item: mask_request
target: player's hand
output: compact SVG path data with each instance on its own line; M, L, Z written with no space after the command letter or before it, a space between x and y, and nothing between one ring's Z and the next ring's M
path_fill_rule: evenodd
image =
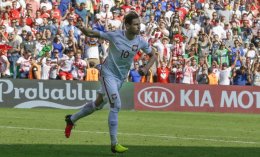
M143 76L147 75L148 70L146 69L148 68L143 67L138 69L140 70L138 71L141 76Z

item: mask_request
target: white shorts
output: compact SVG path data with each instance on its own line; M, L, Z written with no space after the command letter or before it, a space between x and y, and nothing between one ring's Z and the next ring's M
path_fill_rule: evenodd
M120 88L121 88L124 81L120 80L117 78L110 76L100 76L101 88L98 92L99 93L103 95L103 100L109 102L111 108L116 108L120 109L121 107L121 101L119 93Z

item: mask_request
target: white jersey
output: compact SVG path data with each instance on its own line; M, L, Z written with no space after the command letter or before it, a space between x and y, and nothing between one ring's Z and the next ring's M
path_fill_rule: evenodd
M61 67L59 68L63 71L68 72L72 70L72 66L74 61L74 57L70 58L66 55L63 55L63 56L60 61L61 63Z
M137 52L141 49L146 53L151 53L152 49L150 45L139 35L138 35L132 40L127 39L125 35L125 31L119 30L112 32L98 32L100 33L100 37L105 39L109 41L109 47L108 51L109 51L108 55L102 66L101 73L101 75L106 76L113 76L121 80L124 80L127 76L129 70L133 61L133 58Z
M49 78L51 67L51 65L46 65L48 64L44 63L42 65L41 75L41 79L44 80L48 80Z
M256 86L260 86L260 72L256 72L253 78L253 85Z
M20 64L20 68L21 72L28 72L30 70L31 64L29 57L28 59L27 59L22 56L22 57L19 58L16 63Z
M220 70L219 79L219 85L230 85L230 81L229 77L232 70L230 66L229 68L228 68L224 70Z
M2 73L7 72L4 74L9 75L10 75L10 71L11 70L7 69L7 65L8 59L5 55L1 55L3 56L0 56L0 73Z

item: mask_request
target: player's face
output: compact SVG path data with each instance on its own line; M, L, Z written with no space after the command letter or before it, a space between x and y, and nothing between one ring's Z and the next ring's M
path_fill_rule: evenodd
M139 34L140 32L140 22L139 18L135 18L137 19L133 19L131 25L128 25L127 27L127 31L128 31L133 34Z

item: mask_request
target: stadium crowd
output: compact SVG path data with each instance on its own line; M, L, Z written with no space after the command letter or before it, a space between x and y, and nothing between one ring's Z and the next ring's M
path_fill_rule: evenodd
M0 77L8 78L50 79L97 81L101 64L107 55L108 41L87 37L75 26L80 24L97 31L112 31L124 28L123 22L125 14L130 11L135 11L140 14L141 22L141 28L140 35L157 49L158 60L146 76L140 76L138 69L147 63L149 56L139 51L134 58L133 66L129 73L128 81L139 82L182 83L187 84L238 85L247 85L260 86L260 0L254 0L59 0L55 1L43 0L0 0Z

